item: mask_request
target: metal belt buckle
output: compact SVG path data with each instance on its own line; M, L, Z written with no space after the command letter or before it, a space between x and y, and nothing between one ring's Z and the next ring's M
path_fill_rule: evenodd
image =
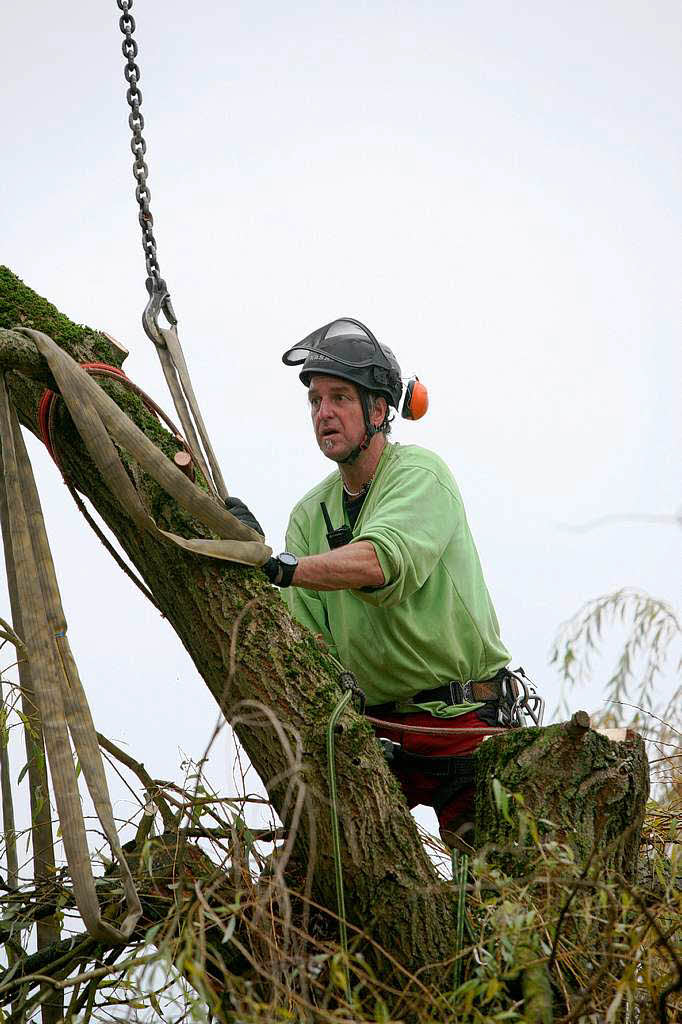
M470 680L465 682L452 681L450 685L451 693L451 698L454 704L458 703L469 704L474 704L472 686L472 681ZM459 691L457 695L459 699L455 701L455 692L453 692L453 686Z

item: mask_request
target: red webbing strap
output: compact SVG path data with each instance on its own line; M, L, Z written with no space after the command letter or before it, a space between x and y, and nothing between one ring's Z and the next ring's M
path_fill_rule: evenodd
M480 735L485 736L508 732L509 728L492 726L464 727L455 730L439 727L416 726L378 719L371 716L365 716L367 721L376 726L392 729L406 733L443 736L455 733L462 735ZM452 722L457 719L448 719Z
M38 424L41 438L53 460L59 467L59 462L52 443L50 424L50 415L53 402L57 395L51 390L46 388L41 397L38 408ZM106 371L107 376L113 375L128 380L127 376L121 368L101 362L87 362L80 364L82 368L96 376L98 371Z

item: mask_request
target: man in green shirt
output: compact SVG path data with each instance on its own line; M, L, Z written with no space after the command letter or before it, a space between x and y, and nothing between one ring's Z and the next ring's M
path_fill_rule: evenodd
M515 693L509 683L509 654L504 645L457 486L446 464L436 454L419 447L389 443L390 407L398 409L403 388L399 366L392 352L358 321L347 318L326 325L283 354L286 365L304 364L299 376L306 387L316 443L337 468L298 502L291 514L286 537L287 551L264 567L271 580L280 586L293 617L322 637L345 668L353 672L366 697L369 717L382 719L377 734L393 742L383 744L411 807L421 802L435 807L444 841L458 846L470 835L473 800L471 753L484 737L486 726L511 723L510 712ZM427 409L426 392L415 378L408 386L402 416L415 419ZM429 731L412 733L404 728L416 726Z

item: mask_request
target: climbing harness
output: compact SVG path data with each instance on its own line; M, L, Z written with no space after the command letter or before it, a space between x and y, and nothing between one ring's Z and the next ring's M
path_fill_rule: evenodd
M536 726L541 726L543 721L545 701L537 692L534 685L521 667L514 670L503 669L493 678L482 682L470 680L464 683L455 680L436 688L417 692L409 700L415 705L436 701L449 705L468 704L488 704L497 705L497 731L524 727L531 723ZM369 720L378 725L388 724L378 717L378 713L396 710L396 702L370 707L369 711L375 715ZM445 730L437 728L395 725L395 728L437 735ZM495 732L495 726L484 728L465 729L461 732Z
M145 158L147 147L143 136L144 118L141 112L142 94L139 88L140 69L136 61L138 46L134 38L135 20L130 12L134 0L117 0L117 7L122 13L119 19L119 26L123 36L122 51L126 61L124 76L127 83L126 99L130 109L128 120L132 135L133 173L136 183L135 196L139 209L138 218L142 233L142 243L147 273L146 286L149 298L142 317L143 329L155 345L174 404L193 459L203 475L211 491L222 499L227 497L228 493L198 405L178 336L178 323L166 284L160 273L156 241L153 230L154 219L150 209L151 193L147 184L148 168ZM162 314L169 326L164 327L158 322Z
M436 689L418 692L411 700L417 703L430 699L447 701L452 704L465 703L478 704L482 702L496 706L497 725L464 726L460 728L415 725L379 718L377 711L396 708L394 704L371 707L367 720L374 726L386 762L394 772L416 772L440 782L432 802L437 814L464 787L474 783L475 761L471 754L434 754L406 750L402 742L379 734L383 730L408 735L447 737L480 736L482 741L489 736L526 726L526 721L522 716L527 713L534 724L541 725L545 702L539 697L520 668L513 673L504 669L489 681L463 683L454 681ZM521 685L516 685L517 676Z
M13 620L22 624L38 709L40 715L68 866L70 871L76 903L89 933L101 942L127 943L141 915L141 905L117 835L95 728L66 634L67 628L38 494L16 413L9 401L4 375L0 375L0 438L2 443L0 499L4 549ZM98 817L120 871L127 913L120 927L102 919L93 876L69 732Z

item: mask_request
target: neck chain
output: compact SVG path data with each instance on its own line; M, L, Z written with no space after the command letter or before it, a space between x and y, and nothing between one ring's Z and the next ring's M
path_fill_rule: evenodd
M344 491L348 497L355 498L361 495L366 489L366 485L364 485L356 492L350 491L344 482L343 487Z
M358 491L354 492L349 489L344 481L342 481L343 489L347 495L351 498L356 498L368 490L371 483L373 479L373 474L368 481L363 485L361 487Z

